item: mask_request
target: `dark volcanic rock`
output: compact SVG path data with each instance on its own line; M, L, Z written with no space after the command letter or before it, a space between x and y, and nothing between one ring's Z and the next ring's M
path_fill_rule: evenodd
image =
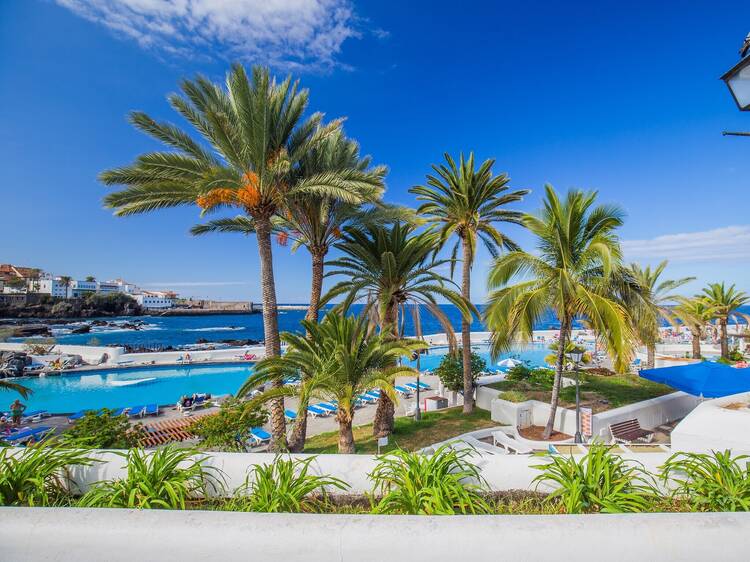
M82 334L89 333L91 330L91 326L87 324L76 328L72 330L71 329L71 334Z
M16 327L12 333L12 337L19 337L42 336L52 336L51 332L48 326L43 324L31 324Z

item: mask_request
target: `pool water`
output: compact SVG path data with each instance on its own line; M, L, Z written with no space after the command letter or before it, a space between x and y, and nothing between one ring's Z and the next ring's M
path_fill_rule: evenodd
M46 410L51 413L71 413L86 409L115 408L154 403L161 405L175 404L181 396L196 393L210 393L215 396L235 393L252 373L252 365L246 363L203 366L165 366L89 371L81 374L27 378L18 381L34 392L24 401L29 410ZM112 382L130 381L152 377L156 380L129 386L118 386ZM0 403L0 407L7 407L12 400L8 393L7 404Z
M472 345L472 351L477 354L485 360L487 365L487 371L495 371L499 369L497 365L498 362L508 358L519 359L534 367L545 366L545 357L551 353L548 347L543 344L531 344L511 350L510 352L501 354L496 361L491 361L489 345L485 344ZM433 370L438 367L443 358L448 352L448 346L432 347L427 354L422 354L420 358L420 370ZM416 366L416 362L410 362L409 365Z
M18 381L34 391L25 402L30 410L46 410L51 413L71 413L86 409L116 408L155 403L162 405L175 404L181 396L196 393L209 393L213 395L234 394L253 372L253 365L246 363L239 363L197 366L157 366L89 371L79 374L28 378ZM533 344L502 355L498 361L511 356L529 362L532 366L544 365L544 357L551 352L545 345ZM434 370L448 351L447 347L435 347L420 358L420 369L425 370ZM485 343L471 348L486 360L488 371L497 370L497 364L490 359L489 347ZM152 377L156 380L129 386L118 386L118 382L139 380ZM12 400L8 394L7 404L0 403L0 409L7 408Z

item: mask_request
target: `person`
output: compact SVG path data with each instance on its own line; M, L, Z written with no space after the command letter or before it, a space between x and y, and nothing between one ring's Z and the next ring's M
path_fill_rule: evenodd
M26 410L27 406L20 402L17 398L11 405L10 407L12 422L13 425L17 427L20 426L23 413Z

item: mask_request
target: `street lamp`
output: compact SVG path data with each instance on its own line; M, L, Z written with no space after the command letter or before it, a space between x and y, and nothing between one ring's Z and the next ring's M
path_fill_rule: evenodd
M580 404L579 381L579 365L583 357L584 352L580 349L576 349L568 354L574 365L574 369L576 377L575 381L576 385L576 424L575 443L582 443L581 427L580 420Z
M740 61L736 64L721 77L729 89L732 96L740 111L750 111L750 32L746 37L740 52ZM723 135L742 136L750 136L750 133L736 132L729 132L725 131Z
M421 420L420 403L419 405L420 397L420 372L421 374L420 361L421 351L418 350L416 353L416 364L417 368L416 389L416 398L414 418L417 422Z

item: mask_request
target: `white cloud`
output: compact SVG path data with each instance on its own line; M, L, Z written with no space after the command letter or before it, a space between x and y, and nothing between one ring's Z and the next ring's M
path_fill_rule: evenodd
M653 259L658 260L667 259L673 262L697 262L738 260L750 258L750 225L741 225L719 228L705 231L664 235L649 239L623 241L622 245L625 256L628 260L639 259Z
M356 27L357 18L349 0L55 0L61 5L88 20L105 26L117 34L134 40L143 47L179 56L205 56L231 60L238 59L252 63L266 63L278 68L291 69L302 67L324 69L338 65L337 58L346 39L361 36Z

